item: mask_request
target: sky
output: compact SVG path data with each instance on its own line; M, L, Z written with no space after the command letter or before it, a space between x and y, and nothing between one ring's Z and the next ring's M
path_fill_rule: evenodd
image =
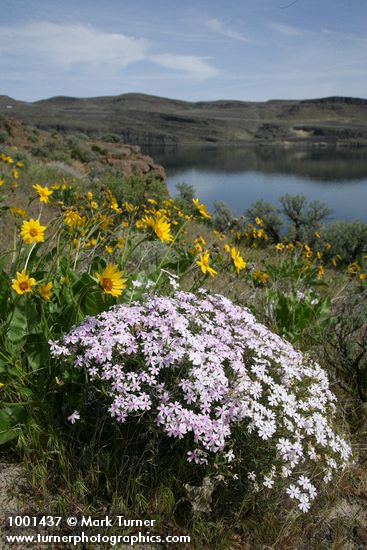
M136 92L191 101L234 99L249 101L264 101L272 99L304 99L338 95L367 98L367 0L94 0L0 0L0 95L8 95L18 100L33 101L59 95L88 97Z

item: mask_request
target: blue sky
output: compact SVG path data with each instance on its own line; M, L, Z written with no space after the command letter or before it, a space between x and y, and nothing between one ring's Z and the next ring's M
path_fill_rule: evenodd
M262 101L270 99L299 99L339 95L367 98L367 0L165 0L1 0L0 41L0 94L6 94L16 99L32 101L58 95L82 97L138 92L192 101L223 99Z

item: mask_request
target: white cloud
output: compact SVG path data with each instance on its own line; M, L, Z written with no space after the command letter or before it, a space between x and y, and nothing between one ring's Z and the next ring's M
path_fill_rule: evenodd
M244 36L240 33L224 26L222 22L218 18L214 18L207 21L207 25L209 29L222 35L226 37L231 38L235 40L246 42L251 42L253 41Z
M28 72L49 71L53 74L77 69L80 76L89 75L95 71L99 71L103 76L114 75L132 64L143 61L152 62L166 68L181 72L188 77L205 79L216 75L218 71L202 57L194 55L174 55L170 53L151 54L152 44L144 38L128 36L120 33L108 33L87 25L77 24L57 24L45 21L10 27L0 27L0 68L3 73L10 70L9 59L13 60L12 67L24 68Z
M210 78L217 75L218 73L217 69L209 64L205 59L195 56L189 56L166 54L161 54L149 58L154 62L166 68L181 71L194 78L205 79Z
M93 66L102 65L117 68L123 68L132 63L145 59L149 45L145 39L131 37L120 34L105 33L92 27L78 24L68 25L57 24L48 22L38 22L16 27L0 27L0 55L9 55L13 57L22 56L34 59L35 63L42 63L66 69L76 65L86 65Z
M270 25L274 30L283 35L290 36L304 36L307 34L306 31L297 27L281 23L276 22L272 22Z

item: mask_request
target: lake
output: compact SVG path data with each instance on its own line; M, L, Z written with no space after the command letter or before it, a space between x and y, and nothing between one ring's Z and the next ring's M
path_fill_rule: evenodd
M176 184L182 182L193 185L199 198L212 210L214 200L225 201L236 215L242 214L244 210L260 198L279 205L278 198L286 193L304 195L310 200L320 200L333 209L332 220L361 220L367 222L367 149L309 148L305 149L260 147L206 146L181 146L164 148L142 147L143 152L152 156L157 163L163 165L166 171L168 188L171 195L177 194Z

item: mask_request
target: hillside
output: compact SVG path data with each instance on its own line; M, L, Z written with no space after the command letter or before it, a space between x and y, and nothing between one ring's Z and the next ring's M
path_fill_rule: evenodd
M310 100L274 100L265 102L219 101L194 103L140 94L123 94L125 95L89 98L55 97L31 103L15 100L7 96L0 96L0 114L21 120L37 128L72 133L81 132L98 138L108 133L118 134L126 143L144 145L164 145L216 143L254 143L291 144L304 143L322 145L328 144L367 145L367 100L355 98L335 97Z
M30 127L19 121L0 115L0 148L15 148L24 155L26 159L48 164L60 163L73 169L79 174L95 177L109 170L113 170L125 178L136 176L146 179L154 178L165 183L165 172L162 166L155 164L151 157L142 154L139 146L124 143L115 136L104 136L104 140L90 139L85 135L64 135L59 132L49 132Z

